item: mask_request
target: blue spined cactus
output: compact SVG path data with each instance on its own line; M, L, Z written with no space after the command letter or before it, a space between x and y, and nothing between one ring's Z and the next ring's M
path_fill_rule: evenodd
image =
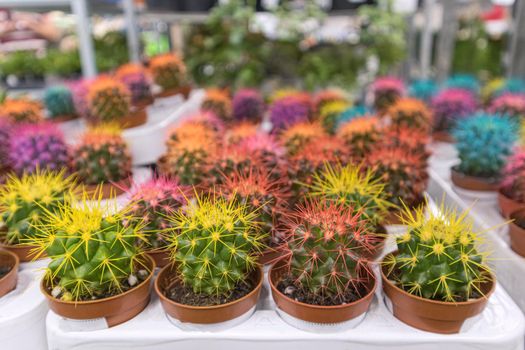
M58 86L49 87L45 92L44 100L46 107L50 114L50 118L66 117L70 117L76 115L72 94L69 88L63 85L56 85Z
M478 113L471 117L460 121L453 131L453 135L457 141L456 146L459 154L460 162L458 170L462 173L467 175L488 178L497 178L508 157L512 152L513 144L517 140L518 130L517 124L509 118L500 116L483 113Z
M500 89L497 89L494 95L499 96L506 93L520 94L525 93L525 81L521 79L517 78L512 78L505 80L505 81L503 85Z
M480 84L478 79L472 75L468 74L455 74L447 79L445 83L445 88L452 88L468 90L469 91L476 95L478 95L480 91Z
M340 115L337 123L338 127L355 118L374 114L372 110L366 106L361 104L359 104L347 109L342 113Z
M419 79L414 81L410 84L408 92L409 92L409 96L419 99L428 103L432 98L438 91L438 85L434 80L430 79Z

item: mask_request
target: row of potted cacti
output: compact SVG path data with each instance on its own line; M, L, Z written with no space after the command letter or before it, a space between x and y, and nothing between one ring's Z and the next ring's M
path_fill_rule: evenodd
M102 75L96 78L67 84L56 85L46 89L41 103L28 98L6 99L0 106L0 118L7 118L12 122L35 123L43 120L45 115L43 107L45 106L48 117L51 121L60 122L82 117L90 124L111 123L117 124L124 128L129 128L144 124L147 120L146 107L154 103L154 97L164 97L181 93L187 98L190 90L183 61L176 54L165 54L151 58L148 67L133 63L126 64L120 67L111 75ZM153 94L152 89L153 82L161 88L161 92Z

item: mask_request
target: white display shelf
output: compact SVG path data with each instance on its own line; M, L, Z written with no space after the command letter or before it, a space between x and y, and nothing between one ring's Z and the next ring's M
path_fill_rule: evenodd
M486 248L491 254L491 263L495 268L498 279L521 309L525 312L525 279L521 277L525 275L525 259L517 254L510 248L508 234L508 226L500 213L495 192L485 194L477 192L465 191L455 188L450 179L450 168L457 160L446 160L435 157L430 161L431 173L431 179L429 191L436 199L436 193L444 193L448 204L456 206L464 210L470 210L470 216L474 221L478 231L486 231ZM436 153L443 154L450 146L434 145Z
M449 335L439 335L418 330L404 324L393 316L389 309L379 286L374 300L362 323L355 328L332 333L308 332L299 330L289 325L278 316L266 282L256 310L248 320L232 328L220 330L199 330L191 331L183 330L173 324L165 314L157 297L153 296L151 302L143 312L133 319L114 328L93 330L97 324L96 320L83 322L66 320L52 312L48 313L46 321L48 345L50 350L80 349L84 350L108 348L114 349L145 348L152 350L179 349L177 350L211 348L215 350L230 349L276 350L287 349L318 350L320 346L335 350L343 349L362 350L370 350L385 347L392 349L442 350L443 345L455 350L472 349L494 349L523 350L525 323L523 315L499 283L484 312L480 315L467 321L459 334ZM387 244L387 250L394 249L394 235L390 235ZM399 227L394 227L395 232L400 232ZM431 208L435 210L435 205L431 204Z
M43 271L42 268L47 265L48 259L29 263L21 263L18 275L17 288L0 299L0 349L5 350L47 350L46 339L45 319L48 309L47 303L40 291L40 282Z
M155 163L165 151L166 134L181 118L198 112L204 96L204 90L193 90L188 100L185 101L181 95L174 96L148 107L148 118L146 124L136 127L124 130L123 135L130 148L133 165L137 166ZM77 143L81 135L86 129L86 124L83 120L79 119L59 124L65 136L67 143L73 145Z

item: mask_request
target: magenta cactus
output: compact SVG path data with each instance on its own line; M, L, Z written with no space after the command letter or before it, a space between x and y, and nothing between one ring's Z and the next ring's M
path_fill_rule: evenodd
M465 118L473 114L476 110L476 98L469 90L452 88L443 90L434 97L431 104L433 112L433 123L434 131L450 131L458 120Z
M9 164L9 155L10 135L12 128L10 121L6 118L0 118L0 172L4 168Z
M261 95L258 90L252 89L240 89L235 95L233 99L233 116L236 121L248 121L257 123L262 121L264 110L264 101Z
M371 87L371 91L373 95L374 103L374 107L379 111L384 111L398 99L404 95L406 90L404 82L400 79L395 77L389 76L385 76L383 77L379 77L372 83Z
M31 124L23 125L14 130L11 138L9 156L12 169L19 174L28 173L32 173L39 169L46 169L59 171L69 166L69 153L62 133L58 127L50 123L43 123L41 124Z
M305 122L309 120L312 111L311 108L311 104L304 100L304 99L294 95L290 95L277 100L270 106L270 117L274 130L281 130L300 122Z
M519 94L507 93L495 98L490 105L489 112L508 116L514 118L525 118L525 94Z
M163 177L158 177L136 186L130 193L131 201L131 212L132 216L143 223L144 227L143 232L147 240L148 248L155 249L160 248L164 248L168 245L161 232L173 226L173 223L166 218L173 216L174 212L181 210L187 204L190 192L188 188L180 185L174 180Z
M80 117L85 119L89 119L90 117L89 107L87 98L88 94L88 89L93 80L91 79L80 80L75 82L70 85L70 88L72 92L74 106L77 113Z
M505 166L502 171L502 178L501 187L508 188L514 181L517 176L521 173L525 171L525 148L516 147L512 155L508 158Z

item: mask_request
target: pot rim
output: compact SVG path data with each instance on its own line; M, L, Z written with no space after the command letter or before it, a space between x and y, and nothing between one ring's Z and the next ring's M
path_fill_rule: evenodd
M109 181L103 182L96 184L88 184L82 181L80 182L80 186L84 186L87 190L94 190L98 187L102 188L106 186L112 186L122 190L124 191L127 189L123 186L124 187L118 187L121 185L131 184L133 181L133 171L129 171L131 172L125 177L119 180L115 181Z
M525 228L523 228L515 223L516 218L525 217L525 208L521 208L512 212L509 214L510 224L512 224L524 230L525 230Z
M260 264L257 264L255 269L250 272L251 273L257 271L260 277L256 285L249 293L238 299L231 301L227 303L223 304L208 306L196 306L179 303L172 300L165 296L161 291L159 286L160 274L166 273L167 269L175 268L176 269L173 263L170 263L162 268L159 272L155 280L154 285L154 289L156 293L163 302L167 302L181 308L195 310L212 310L225 308L249 298L259 290L261 289L264 279L264 273L262 268Z
M148 277L143 281L132 288L123 293L100 299L84 301L65 301L55 298L49 294L46 288L47 283L45 278L42 278L40 284L40 289L41 291L49 301L64 305L90 305L111 301L125 296L133 292L138 288L144 284L149 283L153 277L156 265L154 260L146 254L142 254L141 257L145 258L150 269Z
M501 186L500 186L497 191L499 195L500 195L506 199L510 201L512 201L516 203L523 204L525 205L525 203L519 201L514 199L514 198L507 196L503 191L504 188ZM514 211L517 212L518 210Z
M398 253L397 250L393 252L386 255L380 263L380 267L381 277L382 281L387 283L388 285L392 287L401 294L410 298L411 299L422 302L426 302L431 304L443 306L463 306L475 304L485 299L488 300L495 290L497 281L495 276L493 272L489 272L490 276L491 287L489 291L481 297L472 300L457 302L451 302L435 300L425 298L414 295L407 292L400 288L389 279L384 272L383 260L390 255L394 255Z
M11 249L15 250L20 249L27 249L39 247L37 245L25 244L27 243L10 244L6 243L4 239L0 239L0 250L3 246L5 249L3 250ZM0 231L1 233L1 229Z
M499 185L501 178L497 177L487 178L465 174L458 170L459 164L457 164L450 167L451 171L465 178L473 179L477 181L483 182L490 185L498 185L498 191L500 186Z
M0 284L13 275L18 273L19 263L20 265L20 260L17 255L9 251L4 249L0 249L0 255L4 254L9 256L14 260L14 264L9 272L3 276L0 280Z
M361 302L369 297L374 294L377 288L377 278L371 270L369 273L373 281L373 285L367 294L363 296L357 300L352 302L338 305L332 305L326 306L311 304L306 303L297 301L287 296L279 291L275 285L273 280L271 276L274 269L280 268L284 268L286 265L284 260L287 258L283 258L271 265L270 269L268 272L268 278L270 286L272 291L277 293L291 303L296 304L314 309L329 310L335 310L347 308L355 305ZM285 264L282 266L277 267L277 264Z

